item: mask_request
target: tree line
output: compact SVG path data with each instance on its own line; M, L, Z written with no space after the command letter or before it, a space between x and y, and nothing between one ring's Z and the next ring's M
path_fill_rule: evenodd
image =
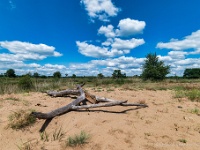
M170 73L170 67L169 65L165 65L163 61L160 61L156 53L151 53L147 55L143 65L142 68L142 74L139 76L144 80L163 80L167 77L165 76ZM200 68L191 68L189 69L185 69L183 76L185 78L189 78L191 79L196 78L200 78ZM126 78L126 73L122 73L120 69L113 71L112 76L113 79L119 79ZM12 77L16 77L15 70L13 69L9 69L1 76ZM31 73L25 74L36 78L41 77L41 78L45 78L48 77L44 75L40 75L36 72L32 74ZM62 76L60 71L57 71L53 73L53 77L56 78L61 78ZM105 77L104 76L102 73L100 73L96 76L101 79ZM71 77L70 75L71 78L75 78L77 77L74 73ZM68 74L65 74L65 77L69 77Z

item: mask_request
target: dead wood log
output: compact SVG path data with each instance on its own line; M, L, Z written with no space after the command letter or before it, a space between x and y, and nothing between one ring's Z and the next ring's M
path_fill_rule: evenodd
M66 90L58 92L52 91L48 92L47 94L51 96L58 97L56 96L70 95L68 94L81 95L77 97L77 99L65 106L52 111L48 113L34 112L31 114L37 118L42 119L51 119L55 117L56 116L63 114L72 110L85 109L101 107L107 107L119 105L122 106L134 106L147 107L149 106L145 104L135 103L127 103L127 100L119 101L102 97L95 96L90 94L82 89L81 85L77 85L77 90ZM86 100L93 104L90 105L86 105ZM78 106L81 102L85 105ZM100 104L99 102L105 102Z
M124 106L138 106L143 107L147 107L149 106L145 104L135 103L122 103L119 105ZM109 99L104 97L100 97L96 96L96 101L99 102L114 102L117 100Z
M54 91L48 91L47 94L53 97L60 97L68 95L79 95L80 93L80 91L78 90L64 90L62 91L58 91L60 92Z
M78 106L74 106L73 104L72 109L72 110L85 109L93 108L102 107L107 107L119 105L123 103L124 103L128 102L126 100L124 101L116 101L107 103L97 104L86 105Z
M54 117L70 111L71 111L72 106L75 106L81 102L85 100L85 94L82 88L80 87L82 86L78 86L79 93L81 94L78 98L69 104L65 106L52 111L48 113L34 112L32 112L32 115L39 119L47 119L54 118Z

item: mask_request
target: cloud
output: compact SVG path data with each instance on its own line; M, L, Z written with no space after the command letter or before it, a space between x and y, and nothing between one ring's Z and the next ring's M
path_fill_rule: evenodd
M101 47L90 44L89 44L85 42L76 41L77 47L78 45L78 50L81 54L86 56L98 58L107 57L112 57L120 55L124 54L123 53L123 51L120 51L116 49L113 49L109 50L109 49L105 47Z
M179 50L183 50L192 49L199 50L200 48L200 30L196 30L198 31L192 33L191 35L184 37L184 39L182 40L175 39L171 39L170 42L165 42L167 43L161 42L159 42L156 47L156 48L165 49Z
M62 56L62 54L56 51L55 52L55 47L46 45L44 44L34 44L26 42L16 41L0 41L0 47L1 47L8 50L8 51L14 55L11 56L13 56L18 60L41 60L49 56L52 56L57 57ZM9 56L12 54L3 54Z
M145 43L146 42L142 39L137 39L133 38L129 40L123 40L119 38L115 38L113 44L112 43L112 48L120 50L130 50L136 48L136 47L141 45Z
M90 44L86 43L88 42L83 42L77 41L76 43L78 47L79 52L83 55L96 58L101 58L114 57L130 53L130 50L135 48L136 47L145 43L143 39L137 39L133 38L129 40L124 40L117 38L115 38L111 45L111 48L107 47L101 47ZM104 45L106 45L105 42Z
M113 29L115 28L111 25L106 26L108 27L104 26L101 26L99 30L98 29L98 34L103 34L104 35L108 38L114 38L116 35Z
M107 76L111 76L114 70L117 69L121 69L121 71L131 76L140 74L142 70L142 65L144 62L144 58L139 58L120 56L122 57L114 58L109 58L102 60L92 60L86 63L76 63L70 64L69 69L70 71L75 72L76 72L77 75L90 76L88 75L95 76L99 73L102 73Z
M134 35L143 33L144 27L145 29L146 23L143 21L135 20L133 19L128 18L120 20L118 25L117 27L119 28L115 29L114 29L113 25L103 26L100 27L98 31L98 34L101 35L101 34L108 38L123 37L133 36Z
M143 33L144 27L145 29L146 23L143 21L135 20L133 19L128 18L120 20L119 25L118 23L118 28L120 28L116 30L116 34L119 36L125 37L137 34L139 34Z
M168 49L172 50L168 52L168 56L164 56L170 58L170 60L166 60L165 62L169 64L171 67L171 74L183 75L184 70L187 68L194 68L199 67L200 63L200 59L198 58L189 58L191 54L192 55L196 55L200 54L200 42L199 44L200 38L200 30L195 31L197 32L192 32L191 35L186 36L182 39L181 40L172 38L169 42L163 43L165 42L159 42L156 47L157 48L164 49ZM163 58L162 56L161 59Z
M81 0L81 5L82 3L85 7L85 9L88 13L88 14L92 21L97 18L98 19L105 22L109 21L109 17L112 17L117 16L117 15L120 10L119 8L115 7L111 0Z
M96 46L92 44L87 44L89 43L85 42L76 41L76 44L80 53L86 56L98 58L115 57L123 55L130 53L130 49L131 50L145 43L144 39L139 39L133 38L127 39L127 37L126 36L131 35L138 33L141 33L145 26L145 22L143 21L134 20L129 18L121 20L120 19L119 25L120 29L114 29L114 26L112 25L105 26L101 26L98 31L99 36L100 35L104 35L107 39L103 43L102 41L101 46ZM124 37L122 36L125 36L127 40L122 39L120 39Z

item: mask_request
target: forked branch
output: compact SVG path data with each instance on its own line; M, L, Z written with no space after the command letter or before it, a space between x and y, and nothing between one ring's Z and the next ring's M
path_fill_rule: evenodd
M54 117L68 112L72 110L87 109L91 108L104 107L109 107L118 105L123 106L134 106L147 107L149 106L145 104L135 103L127 103L127 100L118 101L116 100L109 99L102 97L95 96L90 94L82 89L81 85L77 85L77 90L66 90L58 92L52 91L54 92L48 92L47 94L55 97L59 96L63 96L71 94L79 95L81 95L77 97L77 99L67 105L52 111L48 113L34 112L31 114L33 115L37 118L42 119L49 119L54 118ZM87 106L85 102L86 100L93 104L88 105ZM81 102L86 105L80 105ZM99 103L102 102L104 103Z

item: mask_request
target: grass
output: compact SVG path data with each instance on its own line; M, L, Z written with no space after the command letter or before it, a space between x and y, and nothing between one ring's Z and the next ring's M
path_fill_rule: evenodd
M80 146L86 144L89 138L89 135L83 131L81 131L81 133L77 135L72 136L74 137L70 136L68 138L66 144L66 146L75 147L76 146Z
M200 114L200 110L197 108L193 108L195 109L191 109L190 112L193 114L199 115Z
M13 97L9 97L4 100L16 101L20 101L20 99L18 98Z
M36 122L36 118L33 116L31 114L32 111L28 110L20 110L16 112L15 112L9 116L9 122L8 127L9 127L16 130L21 129L23 129L35 123Z
M17 145L18 149L21 150L33 150L32 145L31 147L31 142L29 141L27 142L20 144L22 145Z
M191 89L193 90L189 90L186 94L186 95L191 101L195 101L200 102L200 90L198 89Z
M183 143L187 143L187 140L185 139L178 139L179 142Z
M195 101L200 102L200 90L195 88L196 89L181 89L175 90L175 94L174 98L184 98L185 97L192 101Z
M42 132L40 134L40 139L45 142L47 141L48 143L49 139L49 136L46 132L46 131Z
M52 138L53 136L52 140L54 141L59 140L57 141L61 141L61 140L65 135L65 134L62 130L62 129L61 127L58 131L57 128L53 133Z

